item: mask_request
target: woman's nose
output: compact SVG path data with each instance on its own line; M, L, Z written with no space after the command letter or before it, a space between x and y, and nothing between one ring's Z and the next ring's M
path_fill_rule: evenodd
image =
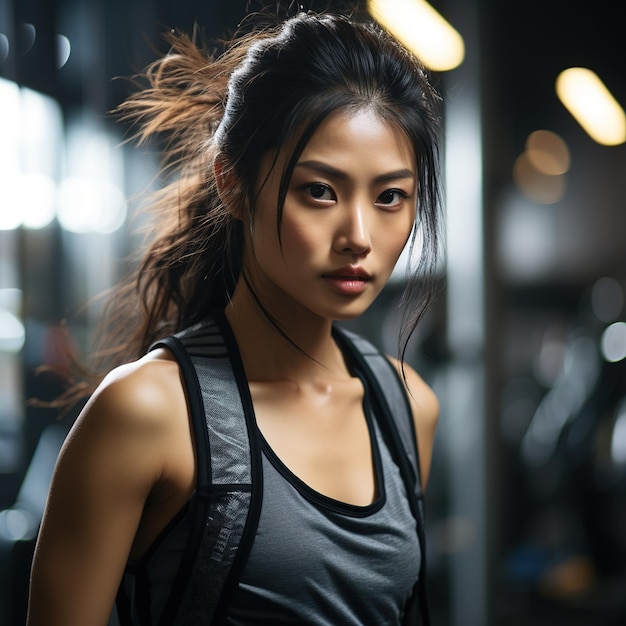
M346 207L338 230L335 248L339 252L343 254L347 253L360 256L368 254L371 249L371 236L365 208L360 203L355 203L350 206Z

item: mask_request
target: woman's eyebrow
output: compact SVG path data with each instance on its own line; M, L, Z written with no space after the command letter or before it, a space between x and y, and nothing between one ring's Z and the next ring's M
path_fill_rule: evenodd
M300 167L314 170L340 180L349 178L349 175L345 172L327 164L316 160L300 161L294 166L299 169ZM415 180L416 176L413 171L407 168L403 168L378 175L374 178L375 183L408 178Z

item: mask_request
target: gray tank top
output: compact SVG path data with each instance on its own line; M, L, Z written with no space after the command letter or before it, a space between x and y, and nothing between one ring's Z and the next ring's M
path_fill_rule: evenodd
M231 603L228 622L232 626L279 625L352 626L400 625L404 608L417 581L421 558L415 520L410 511L403 481L365 402L365 410L370 431L378 497L368 506L354 506L327 497L313 490L299 479L283 464L263 438L263 503L257 532L252 549Z
M403 481L372 415L366 392L364 410L369 428L378 497L372 504L363 507L350 505L324 496L303 483L283 464L257 430L263 449L263 499L260 519L252 549L231 602L228 622L229 626L307 626L392 626L401 624L403 610L417 581L421 558L415 518L411 514ZM167 526L142 559L128 564L124 580L134 624L157 624L170 591L189 533L189 514L186 506Z

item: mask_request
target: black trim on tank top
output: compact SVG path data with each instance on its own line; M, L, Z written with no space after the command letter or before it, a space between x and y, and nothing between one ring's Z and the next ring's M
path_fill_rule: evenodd
M257 431L263 451L273 466L303 497L316 506L345 516L365 518L372 515L380 510L384 505L386 501L385 481L378 440L371 412L369 394L366 382L360 377L364 387L363 409L368 429L373 466L376 497L372 503L363 506L355 505L329 497L312 488L289 469L274 451L259 429Z
M137 572L136 581L137 614L141 625L149 626L152 624L151 597L151 586L149 577L145 569L142 569Z

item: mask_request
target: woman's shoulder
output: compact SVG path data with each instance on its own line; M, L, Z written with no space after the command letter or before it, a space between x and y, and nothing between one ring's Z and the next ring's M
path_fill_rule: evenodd
M138 360L118 366L107 374L87 402L77 421L76 428L86 429L100 435L104 432L123 434L128 433L151 435L155 437L166 436L173 430L180 427L181 420L186 421L186 402L178 365L166 350L155 350Z
M190 435L185 396L180 380L177 363L171 359L165 351L154 352L136 361L116 367L106 376L87 402L70 431L63 448L62 455L66 467L98 477L104 475L126 475L128 481L141 483L146 492L176 464L176 457L190 448Z
M396 369L406 388L414 421L419 453L421 482L424 490L429 478L435 433L440 411L439 401L433 390L411 366L392 357L388 357Z
M432 389L426 381L418 374L416 370L407 363L403 363L396 358L388 356L388 358L396 370L399 376L403 382L407 391L415 420L432 422L436 423L439 415L439 402L437 397Z

